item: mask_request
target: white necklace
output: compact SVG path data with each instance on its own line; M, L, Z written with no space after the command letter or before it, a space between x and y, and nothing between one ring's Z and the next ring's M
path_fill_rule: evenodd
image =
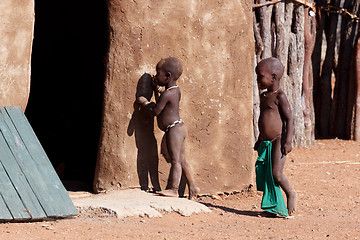
M264 95L265 97L270 95L274 95L273 94L278 92L280 89L279 87L277 90L276 88L276 90L271 92L267 94L268 93L264 93Z
M165 90L175 89L173 88L178 88L178 86L176 85L171 87L170 87Z

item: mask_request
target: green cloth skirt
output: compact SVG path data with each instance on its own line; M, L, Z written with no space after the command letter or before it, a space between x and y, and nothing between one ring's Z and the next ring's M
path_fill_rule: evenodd
M258 157L255 165L256 179L257 190L263 192L263 196L261 204L261 209L271 213L280 215L284 216L288 216L288 212L280 187L276 184L275 184L272 172L272 162L271 157L272 143L269 141L262 141L258 149Z

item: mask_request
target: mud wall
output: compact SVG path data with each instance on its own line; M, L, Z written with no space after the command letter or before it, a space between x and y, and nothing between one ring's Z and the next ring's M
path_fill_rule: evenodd
M0 2L0 54L0 98L1 106L7 106L12 105L21 106L24 111L25 109L29 96L30 86L30 70L32 43L33 39L34 19L34 1L30 0L7 0Z
M153 118L144 113L134 102L136 95L146 95L149 99L152 93L147 90L149 74L155 74L155 64L162 58L170 56L178 57L182 61L184 71L178 82L182 92L181 109L180 114L186 125L189 133L186 144L187 158L195 173L195 179L204 194L225 191L241 190L252 181L253 162L252 139L252 107L253 43L251 0L213 1L209 0L199 1L162 1L158 0L128 1L109 0L109 15L110 41L104 97L104 110L101 137L94 186L96 192L110 189L136 187L140 186L144 189L148 186L156 185L157 171L152 171L158 167L161 187L165 188L170 165L158 154L163 133L159 131Z

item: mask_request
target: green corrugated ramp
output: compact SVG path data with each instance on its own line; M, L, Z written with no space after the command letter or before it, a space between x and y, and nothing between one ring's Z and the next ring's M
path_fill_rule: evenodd
M52 218L64 218L78 215L78 213L67 192L57 175L52 165L20 107L15 107L0 107L0 210L0 221L23 221L42 220Z

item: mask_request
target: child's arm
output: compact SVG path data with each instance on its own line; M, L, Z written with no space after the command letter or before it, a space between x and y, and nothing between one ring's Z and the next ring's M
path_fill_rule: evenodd
M141 96L136 100L145 108L154 116L156 116L160 114L165 107L169 100L169 95L167 94L162 94L159 98L156 104L153 103L148 101L145 97Z
M279 107L280 112L281 110L281 116L283 121L284 121L286 129L286 140L285 144L282 149L282 153L286 155L287 154L292 150L292 146L293 128L293 123L292 112L290 106L290 105L284 92L281 91L278 95Z
M152 77L152 82L151 80L153 90L154 90L155 101L158 102L160 96L164 91L164 90L161 86L157 85L154 79L154 77Z

